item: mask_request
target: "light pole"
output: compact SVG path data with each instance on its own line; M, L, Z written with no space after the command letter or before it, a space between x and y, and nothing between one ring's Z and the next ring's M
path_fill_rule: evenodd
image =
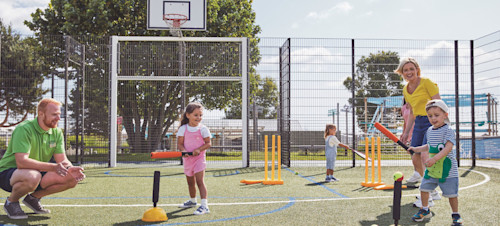
M346 112L346 143L348 143L348 113L350 112L351 108L351 106L350 106L346 104L347 105L344 105L342 110L340 110Z
M329 110L328 111L328 116L332 116L332 123L335 124L335 118L336 110L335 109L331 109Z

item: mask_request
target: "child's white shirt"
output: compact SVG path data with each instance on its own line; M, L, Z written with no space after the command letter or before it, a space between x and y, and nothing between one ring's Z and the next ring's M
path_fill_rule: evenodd
M195 132L199 130L201 130L201 134L203 138L211 137L211 134L208 128L202 124L201 123L196 127L192 127L187 124L184 125L179 128L176 135L177 137L181 136L185 136L184 135L186 129L186 127L189 132Z
M326 136L328 137L324 139L328 139L330 137L328 145L331 147L337 146L341 143L340 142L337 138L337 137L333 135L328 135L330 136Z

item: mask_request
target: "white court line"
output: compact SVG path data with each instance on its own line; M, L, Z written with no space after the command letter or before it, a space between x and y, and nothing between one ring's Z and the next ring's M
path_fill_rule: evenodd
M284 203L297 202L307 202L330 201L336 201L357 200L378 199L389 198L393 198L393 196L379 196L375 197L365 197L343 198L310 199L302 200L293 199L295 200L270 201L248 202L226 203L210 203L210 206L215 206L238 205L249 205L272 204ZM43 205L46 207L148 207L152 204L92 204L88 205L84 204L54 204L52 205ZM469 171L477 173L482 175L485 179L478 183L464 187L458 189L460 190L464 190L472 188L478 186L482 185L490 181L490 176L482 172L468 169L464 171ZM164 207L173 206L177 206L180 204L157 204L157 206L166 206ZM405 197L418 195L416 194L408 194L402 196ZM237 199L237 197L234 198Z

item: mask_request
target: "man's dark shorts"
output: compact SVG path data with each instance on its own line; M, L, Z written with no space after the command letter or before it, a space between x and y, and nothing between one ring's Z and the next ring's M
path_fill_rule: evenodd
M0 188L8 192L12 192L12 187L10 184L10 180L12 176L12 175L17 168L11 168L0 172ZM42 190L40 183L36 189L37 190L35 191ZM41 172L42 176L43 177L46 173L47 172Z

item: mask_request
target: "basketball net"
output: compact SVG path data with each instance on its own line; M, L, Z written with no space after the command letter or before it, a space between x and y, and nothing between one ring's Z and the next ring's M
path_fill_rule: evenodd
M182 32L180 28L182 24L186 23L188 19L187 16L186 16L182 14L175 14L171 13L173 14L164 14L163 19L166 24L170 27L170 34L175 37L182 37Z

